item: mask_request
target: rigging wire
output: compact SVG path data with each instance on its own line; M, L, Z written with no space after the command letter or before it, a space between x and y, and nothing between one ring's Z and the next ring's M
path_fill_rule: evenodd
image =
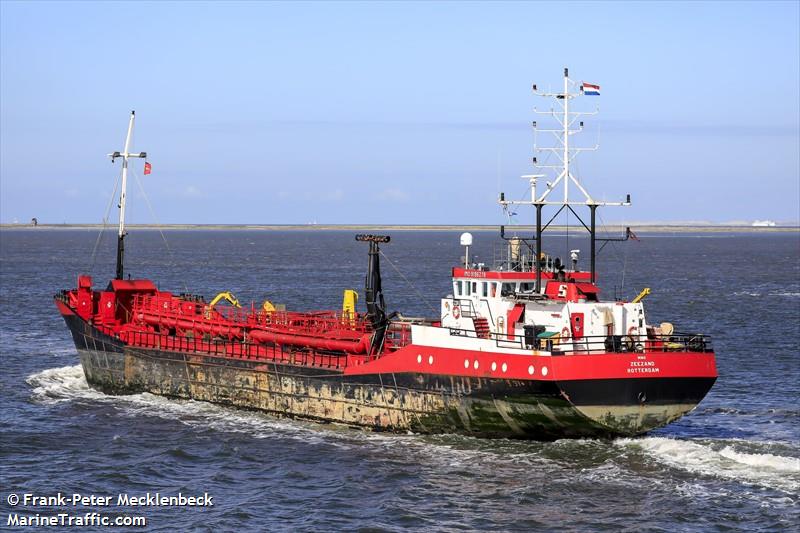
M385 254L381 249L380 254L401 277L417 294L420 298L431 310L435 316L438 312L430 303L421 292L417 288L395 265Z
M620 294L620 297L624 290L626 270L627 270L628 252L628 247L625 245L621 254L617 246L617 242L613 241L607 241L611 244L611 248L617 260L622 263ZM607 229L608 227L598 211L598 217L600 221L601 228ZM626 227L625 222L622 227ZM620 246L624 246L621 243Z
M98 233L98 235L93 248L90 261L89 272L92 272L96 262L97 252L103 236L108 226L108 219L110 215L110 211L116 196L117 189L120 183L121 177L121 168L120 173L115 181L113 190L108 203L103 219L102 226Z
M169 255L170 261L170 267L177 270L177 264L172 250L162 230L160 221L156 215L137 173L132 171L132 173L148 208L153 219L156 223L156 227L164 243ZM188 287L184 278L182 277L181 282L186 293L189 293Z
M615 241L607 241L607 243L611 245L612 252L618 262L622 263L620 294L624 291L626 271L627 271L628 252L628 248L626 245L621 253ZM609 228L602 216L600 210L597 210L597 216L599 220L600 230L604 233L609 233ZM573 163L576 170L576 176L579 175L579 163L577 158ZM623 220L623 227L628 226ZM599 143L599 129L598 131L598 145ZM620 246L624 246L621 243Z
M622 296L624 293L625 281L625 277L627 265L627 260L628 256L627 251L627 249L623 256L623 266L621 278L620 295Z

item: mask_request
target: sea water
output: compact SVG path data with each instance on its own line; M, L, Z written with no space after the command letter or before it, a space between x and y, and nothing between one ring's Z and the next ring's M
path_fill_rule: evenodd
M645 302L649 322L671 321L678 330L712 334L720 377L708 396L689 416L640 438L608 440L561 440L548 443L479 439L450 435L379 434L337 426L290 420L198 402L169 400L149 394L110 397L87 387L70 336L51 299L56 290L74 287L79 272L92 273L96 287L103 287L114 273L114 237L105 236L92 259L97 232L86 230L3 230L0 234L0 334L2 414L1 474L3 527L10 512L44 512L7 504L8 493L126 495L209 493L213 507L140 507L153 530L401 530L405 529L541 531L638 531L797 530L800 517L800 241L798 234L640 234L641 241L609 244L599 257L599 281L605 298L632 297L645 287L653 289ZM132 231L127 240L127 272L156 280L162 290L212 295L230 289L242 301L285 303L292 309L305 310L340 307L343 288L362 289L367 247L342 231L197 231L165 231L167 247L157 231ZM410 316L432 316L450 289L449 272L462 254L457 232L399 231L382 248L386 306ZM472 256L489 263L499 245L495 233L476 232ZM587 241L563 235L544 242L550 252L569 258L569 249L589 250ZM79 511L109 511L88 506Z

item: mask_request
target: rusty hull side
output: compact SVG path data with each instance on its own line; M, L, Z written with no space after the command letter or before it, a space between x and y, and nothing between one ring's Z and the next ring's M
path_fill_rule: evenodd
M567 437L608 437L639 434L668 423L693 408L699 400L647 405L628 399L633 390L607 405L596 397L600 393L605 400L624 389L616 383L603 384L584 399L577 384L408 373L345 376L340 370L299 366L261 361L229 359L201 354L191 354L125 347L117 339L104 335L76 316L64 317L72 332L88 383L94 388L110 394L150 393L170 397L197 400L268 412L276 415L330 422L384 431L428 433L457 433L485 437L525 438L546 440Z
M455 433L491 437L551 439L567 436L595 436L609 433L604 428L588 419L558 395L557 387L530 382L416 374L345 376L339 371L262 362L233 360L203 355L125 349L125 353L110 353L84 349L79 351L87 379L94 388L112 394L148 392L163 396L203 401L268 412L276 415L331 422L383 431L429 433Z

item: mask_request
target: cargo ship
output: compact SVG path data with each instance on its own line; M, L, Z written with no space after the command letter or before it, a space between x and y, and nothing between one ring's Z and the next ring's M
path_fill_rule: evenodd
M54 301L72 335L88 385L109 394L151 393L171 398L204 401L279 415L389 432L453 433L484 437L539 439L633 436L659 428L692 411L717 380L715 356L709 336L679 332L669 323L652 324L646 320L643 302L647 289L630 301L601 299L596 273L597 248L610 240L628 240L631 231L613 239L597 234L596 213L599 206L630 205L630 198L614 203L596 201L572 172L573 158L585 149L571 145L571 137L583 130L583 113L570 110L571 100L600 93L598 86L572 80L565 68L562 92L546 93L533 86L535 95L553 99L559 111L544 111L558 126L547 131L532 123L537 133L548 132L557 140L557 148L534 147L556 155L558 166L533 158L534 166L552 174L553 181L543 188L539 182L550 174L527 174L531 198L513 201L500 194L498 203L508 212L528 205L535 213L535 230L529 235L511 227L500 227L501 253L491 265L470 260L471 234L460 236L465 254L451 267L452 293L441 297L439 315L416 319L387 311L382 288L380 260L391 239L386 235L356 235L367 253L363 310L354 290L345 291L342 306L328 311L292 311L268 302L243 308L229 292L212 298L160 290L151 279L125 279L125 196L129 160L147 157L130 149L135 114L131 113L124 150L109 155L122 161L116 274L104 290L95 288L89 275L79 275L76 288L60 291ZM578 217L589 236L589 269L579 269L579 250L571 250L570 263L543 251L543 237L556 214L566 209L575 214L588 209L588 224ZM543 222L543 210L555 210L550 222Z

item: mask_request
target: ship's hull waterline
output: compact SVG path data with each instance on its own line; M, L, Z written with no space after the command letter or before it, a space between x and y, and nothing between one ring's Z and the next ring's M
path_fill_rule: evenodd
M600 380L582 380L563 382L422 374L410 372L357 375L347 375L337 370L254 360L239 360L211 355L176 352L125 346L119 340L104 334L76 315L63 316L72 333L87 381L92 388L110 394L132 394L146 392L167 397L203 401L240 408L258 410L276 415L348 425L379 431L427 433L453 433L477 436L549 440L558 438L634 436L665 425L691 411L713 385L715 378L648 378ZM682 391L679 397L663 396L666 390Z

